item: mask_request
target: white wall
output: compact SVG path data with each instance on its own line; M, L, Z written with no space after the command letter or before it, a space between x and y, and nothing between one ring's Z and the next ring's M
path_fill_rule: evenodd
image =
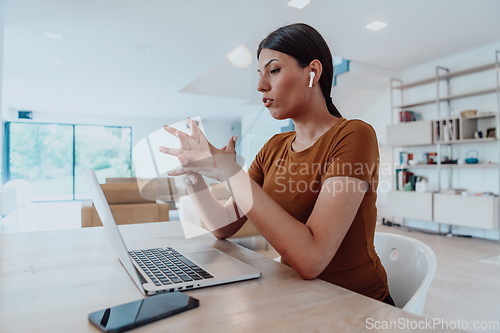
M241 138L238 147L238 152L242 155L246 162L246 167L249 167L258 152L266 142L268 140L274 135L281 132L281 127L287 126L290 122L287 120L277 120L272 117L267 109L260 105L255 105L254 110L246 113L242 118L241 125Z
M333 87L332 92L332 99L344 118L350 119L357 118L369 123L374 129L377 135L379 144L380 166L377 207L379 220L388 214L387 192L390 190L390 183L392 179L392 156L391 149L386 146L386 125L390 123L390 78L400 78L401 72L389 70L374 66L351 62L349 72L342 75L337 78L337 86Z
M230 138L235 135L240 136L238 124L236 124L232 121L228 120L222 120L206 119L208 120L201 119L204 126L206 135L209 140L215 147L220 148L226 146Z

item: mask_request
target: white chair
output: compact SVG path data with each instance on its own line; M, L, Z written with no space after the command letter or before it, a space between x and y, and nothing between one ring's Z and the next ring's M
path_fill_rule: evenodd
M376 251L387 273L389 289L391 295L395 302L396 306L408 312L422 316L427 293L436 270L436 257L432 249L422 242L412 238L400 235L380 232L375 232L375 245Z

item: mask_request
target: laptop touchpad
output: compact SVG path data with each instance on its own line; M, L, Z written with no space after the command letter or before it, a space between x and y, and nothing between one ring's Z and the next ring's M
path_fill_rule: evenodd
M194 261L200 265L215 263L225 262L233 260L232 258L225 255L217 251L212 250L212 251L201 252L193 253L188 254L189 258Z

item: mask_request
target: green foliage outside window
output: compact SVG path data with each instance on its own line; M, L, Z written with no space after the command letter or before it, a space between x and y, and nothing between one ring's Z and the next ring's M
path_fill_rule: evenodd
M86 189L80 176L81 169L89 168L95 169L102 183L105 177L131 177L131 127L121 127L52 124L16 123L7 123L8 147L6 168L8 179L4 180L21 179L27 180L32 184L35 194L35 200L64 200L87 197Z

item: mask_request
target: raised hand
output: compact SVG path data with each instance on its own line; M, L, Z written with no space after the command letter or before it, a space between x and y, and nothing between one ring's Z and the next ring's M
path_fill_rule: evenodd
M193 133L190 135L167 125L163 126L167 132L177 137L180 141L180 148L178 149L161 146L159 150L164 153L175 156L179 159L181 166L168 172L169 176L189 175L194 173L198 173L208 177L219 181L223 181L233 174L239 169L236 163L236 156L235 145L236 137L232 137L226 146L219 150L211 144L203 133L192 119L188 119L187 123Z

